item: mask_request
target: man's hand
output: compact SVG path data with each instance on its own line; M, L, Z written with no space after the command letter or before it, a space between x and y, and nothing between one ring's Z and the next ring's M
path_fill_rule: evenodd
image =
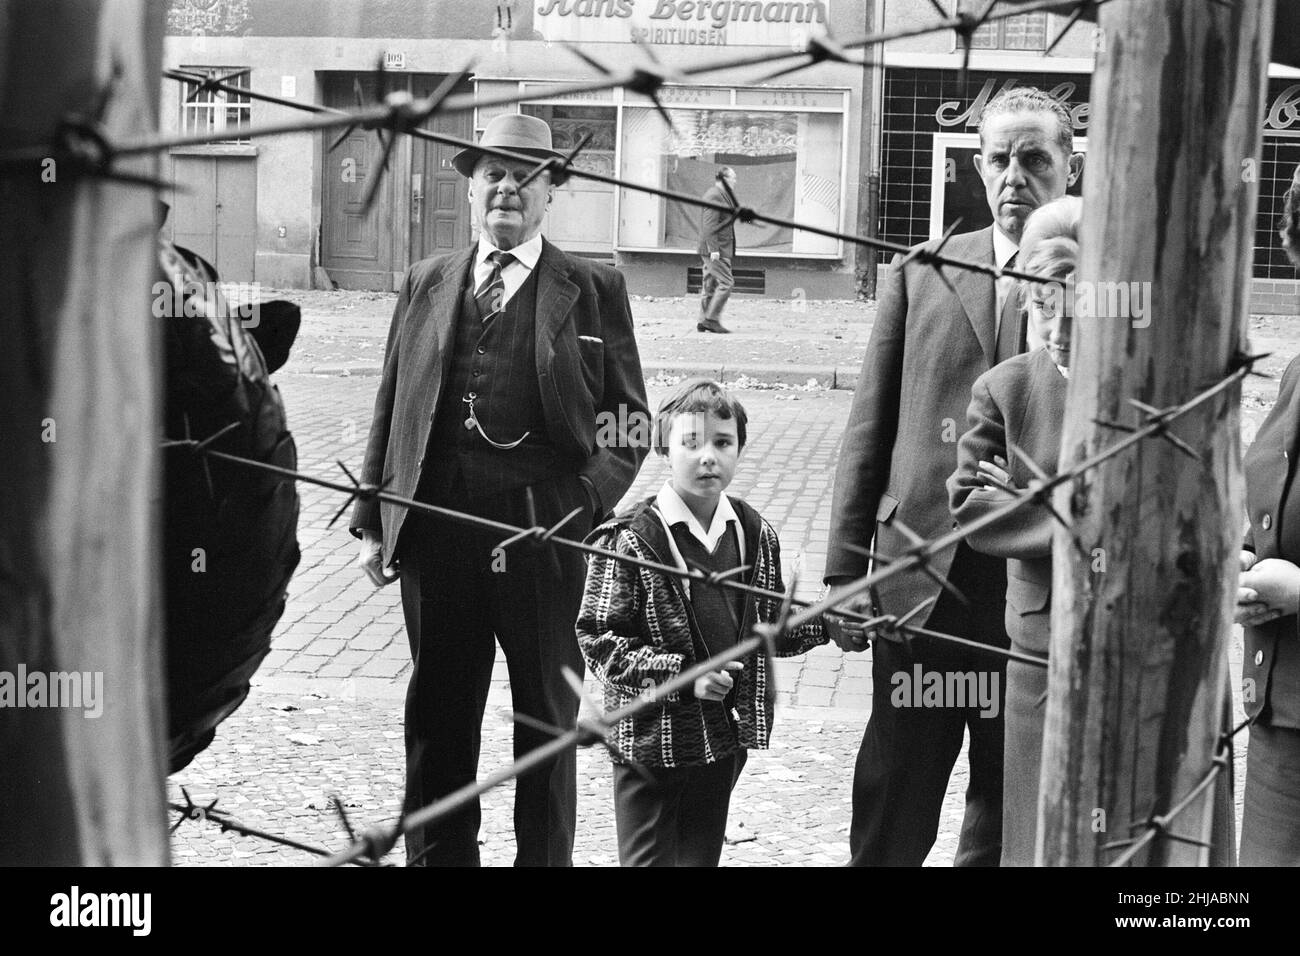
M729 672L737 672L743 670L744 664L738 661L726 663L722 670L711 672L697 678L694 684L694 696L699 700L722 701L734 685L734 681Z
M720 258L720 251L714 251L710 253L710 259L715 261Z
M1252 551L1248 551L1243 549L1240 553L1240 572L1244 573L1250 570L1257 561L1257 555Z
M371 532L362 530L357 562L371 582L377 587L382 587L398 579L400 575L395 573L391 575L385 574L382 564L382 540Z
M1247 626L1257 626L1280 617L1295 614L1300 610L1300 567L1288 561L1270 558L1253 562L1240 576L1235 621Z
M823 614L823 621L828 637L843 651L847 653L861 652L865 650L874 634L868 632L864 623L847 618L834 611L828 611ZM870 599L865 596L852 599L847 605L855 612L870 613ZM852 579L848 578L841 578L829 582L832 589Z

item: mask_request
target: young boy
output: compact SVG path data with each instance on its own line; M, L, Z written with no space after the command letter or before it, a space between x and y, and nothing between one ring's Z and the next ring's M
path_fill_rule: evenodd
M620 859L623 866L717 866L723 844L730 796L750 748L767 748L775 702L766 653L760 652L697 679L692 686L619 723L612 734L616 820ZM738 579L767 591L783 593L778 540L774 529L743 501L725 495L746 440L747 412L721 385L701 378L684 382L660 405L654 424L654 451L668 459L672 475L658 494L594 530L588 540L604 549L660 563L717 572L748 566ZM755 622L774 622L781 602L679 579L597 555L591 559L576 633L585 658L605 689L605 709L614 710L741 640ZM827 640L820 620L804 625L777 642L781 656L800 654Z

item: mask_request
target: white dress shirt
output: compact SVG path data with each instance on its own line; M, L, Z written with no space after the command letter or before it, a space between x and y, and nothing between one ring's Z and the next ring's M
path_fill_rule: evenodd
M542 238L540 233L524 243L507 251L514 258L502 267L502 279L504 286L503 306L508 302L523 284L536 266L542 247ZM492 264L488 259L491 253L498 251L484 232L480 237L475 255L474 278L474 290L480 290L492 275Z

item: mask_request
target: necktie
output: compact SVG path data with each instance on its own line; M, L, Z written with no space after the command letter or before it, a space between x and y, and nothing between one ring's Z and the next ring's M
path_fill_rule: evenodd
M1026 330L1024 326L1015 287L1009 289L1003 304L998 324L994 361L997 364L1024 351L1026 347ZM1015 268L1017 255L1013 255L1003 268Z
M504 308L505 288L502 274L504 267L516 259L511 253L498 250L491 252L488 258L493 270L475 294L481 321L485 323Z

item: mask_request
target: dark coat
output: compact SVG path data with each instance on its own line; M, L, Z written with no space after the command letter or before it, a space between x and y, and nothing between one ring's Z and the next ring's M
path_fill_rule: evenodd
M869 559L849 546L866 547L875 539L879 553L897 555L911 543L891 522L899 520L925 539L950 531L952 520L944 484L957 466L957 448L973 382L992 365L996 345L995 284L991 275L949 268L942 278L931 266L915 260L900 269L898 256L882 277L877 315L844 434L836 476L825 575L859 577L867 573ZM924 574L905 574L886 580L877 589L883 612L901 614L940 592L940 586ZM993 227L951 238L944 251L954 257L994 262ZM947 576L955 549L949 549L934 557L932 565L941 576Z
M1296 489L1294 479L1300 433L1300 356L1284 370L1277 401L1261 426L1244 459L1249 524L1244 549L1254 551L1258 559L1280 558L1300 565L1300 489ZM1289 615L1256 627L1245 628L1245 649L1243 665L1243 693L1245 712L1250 718L1263 713L1261 720L1271 725L1300 730L1300 617Z
M951 511L958 525L970 525L1012 498L1008 492L981 484L977 462L999 456L1009 462L1007 469L1016 488L1024 490L1036 476L1021 459L1008 453L1008 444L1016 444L1048 477L1056 474L1068 383L1044 347L1004 361L979 377L972 387L966 430L959 442L957 470L949 477L947 485ZM969 535L966 540L977 551L1007 559L1006 630L1012 641L1021 648L1046 655L1050 642L1053 517L1044 505L1029 504L1000 520Z
M648 449L649 412L624 278L612 267L568 255L545 240L537 264L535 367L549 436L561 453L575 462L575 473L587 477L599 497L598 514L614 507L630 486ZM459 252L421 260L409 268L394 313L360 481L377 484L391 475L390 492L412 498L419 483L430 432L450 371L457 310L469 278L474 246ZM355 535L364 529L382 535L384 564L391 563L406 511L399 506L363 500L356 505L350 528Z
M734 221L728 216L718 211L708 208L702 208L700 239L697 250L700 255L707 258L714 252L718 252L721 257L729 260L734 258L736 247ZM721 183L716 181L701 198L709 202L726 206L731 205L731 201Z
M680 580L667 575L598 555L591 557L576 631L579 644L594 675L603 683L606 712L624 707L647 689L666 682L710 656ZM668 695L663 702L619 722L609 738L623 759L655 767L691 766L714 762L743 748L765 748L769 742L776 694L765 652L745 658L745 668L737 674L735 713L729 713L723 702L696 700L689 690ZM587 540L603 549L663 564L674 564L666 530L648 498L630 512L595 529ZM768 591L783 592L779 543L774 529L742 500L729 497L743 532L747 583ZM779 656L799 655L827 640L820 618L781 637L775 649ZM742 637L755 622L771 623L778 617L780 601L749 596L741 623Z

